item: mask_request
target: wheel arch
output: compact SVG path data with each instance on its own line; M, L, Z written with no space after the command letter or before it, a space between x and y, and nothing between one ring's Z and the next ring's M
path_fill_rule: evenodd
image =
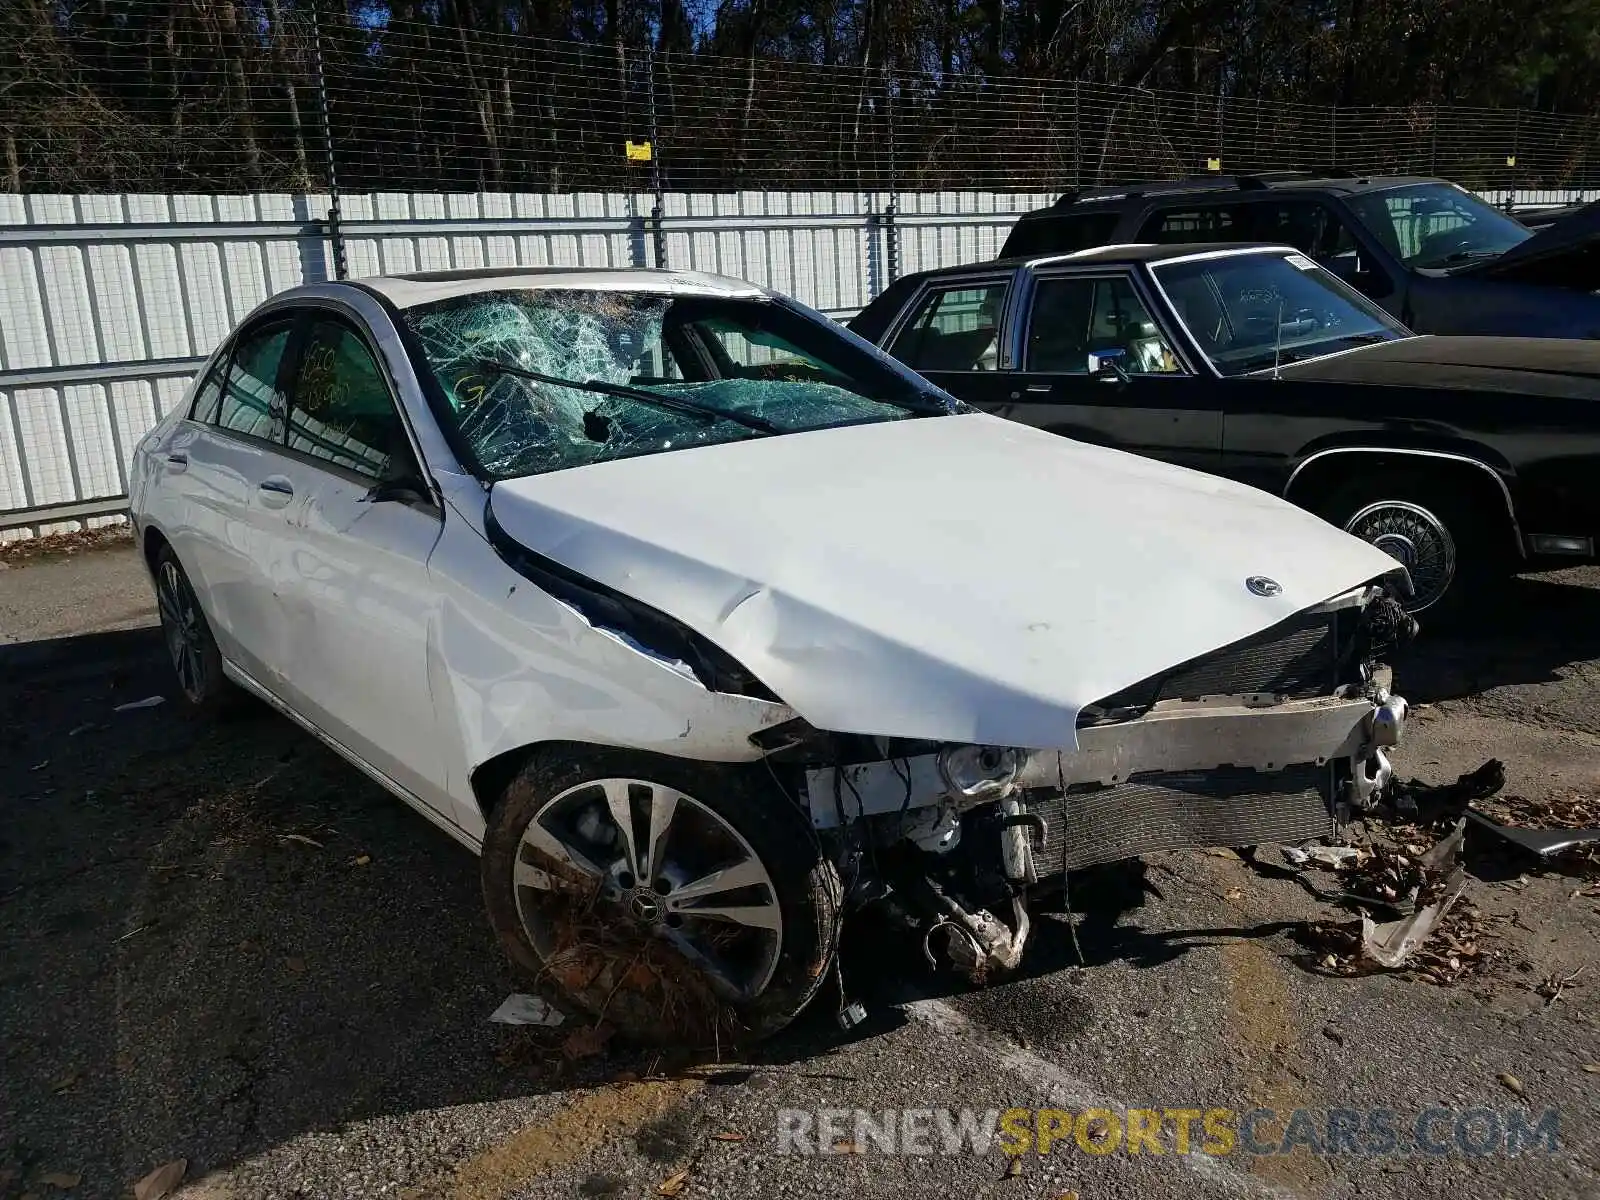
M162 549L171 546L170 540L157 525L147 523L140 529L139 542L142 558L152 578L154 578L157 559Z
M488 823L509 786L537 755L577 755L585 753L618 751L655 756L665 759L677 758L684 762L735 768L749 768L760 764L761 759L720 761L662 754L659 750L648 750L620 743L589 742L566 739L546 739L526 743L501 751L470 768L468 774L469 787L482 818Z
M1525 554L1509 476L1515 478L1508 464L1494 462L1492 456L1472 448L1440 449L1436 448L1374 445L1335 445L1312 450L1300 457L1283 489L1283 498L1314 511L1320 501L1357 476L1386 472L1411 476L1423 475L1445 480L1471 493L1485 504L1487 511L1502 514L1517 556Z

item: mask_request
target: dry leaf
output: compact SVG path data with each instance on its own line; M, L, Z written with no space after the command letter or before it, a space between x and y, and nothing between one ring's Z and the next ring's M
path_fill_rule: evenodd
M689 1182L690 1174L689 1169L681 1169L663 1180L656 1190L660 1196L673 1197L681 1195L685 1190Z
M365 866L370 864L372 860L370 855L366 854L360 854L352 860L352 864L356 866Z
M1600 1074L1600 1063L1590 1063L1583 1065L1582 1070L1587 1073L1596 1074Z
M305 835L294 833L280 834L282 840L295 842L315 848L320 849L324 848L322 843L315 840Z
M1245 894L1242 888L1234 887L1227 890L1224 894L1224 898L1229 901L1238 901L1243 899Z
M1008 1160L1002 1175L1003 1179L1015 1178L1020 1176L1022 1173L1021 1161L1020 1156L1012 1156Z
M186 1159L180 1158L161 1165L150 1172L134 1185L134 1200L162 1200L172 1192L182 1181L186 1173L188 1164Z
M842 1140L834 1143L832 1149L835 1153L844 1154L866 1154L865 1148L853 1140Z
M1520 1097L1525 1095L1524 1085L1517 1077L1507 1072L1502 1072L1497 1075L1498 1081L1509 1090Z
M60 1190L67 1190L76 1188L81 1181L81 1174L69 1172L48 1172L39 1176L37 1180L39 1184Z
M594 1026L574 1028L565 1039L562 1046L563 1055L571 1059L578 1059L596 1056L602 1053L613 1032L611 1027L604 1024Z
M285 960L285 965L288 970L294 973L303 973L306 969L306 963L303 957L297 956L290 956Z
M711 1136L713 1140L724 1142L741 1142L746 1140L746 1136L742 1133L731 1131L718 1133Z
M79 1073L75 1070L71 1070L51 1084L51 1090L59 1094L73 1087L80 1079Z

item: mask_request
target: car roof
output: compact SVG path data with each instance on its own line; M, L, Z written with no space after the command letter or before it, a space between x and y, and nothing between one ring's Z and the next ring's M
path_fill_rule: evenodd
M500 290L547 289L642 292L655 294L755 298L768 294L762 288L748 282L703 272L644 269L592 269L558 267L496 267L420 272L368 277L349 282L381 295L400 309L466 295Z
M1035 212L1057 214L1103 205L1115 207L1134 199L1152 199L1186 195L1209 196L1224 193L1250 194L1268 191L1317 191L1347 194L1377 191L1417 184L1449 184L1443 179L1419 176L1366 176L1280 172L1252 175L1226 176L1200 176L1174 180L1140 182L1117 186L1101 186L1068 190L1051 207Z
M1146 243L1097 246L1072 252L1023 255L970 263L958 266L934 268L901 278L897 283L904 284L912 280L961 275L979 275L1011 271L1023 266L1040 267L1073 264L1125 266L1139 264L1154 264L1212 254L1255 252L1278 255L1298 253L1292 246L1257 242L1196 242L1169 244Z

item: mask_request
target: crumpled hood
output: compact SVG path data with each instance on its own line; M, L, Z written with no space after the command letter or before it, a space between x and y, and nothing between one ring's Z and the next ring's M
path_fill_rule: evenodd
M735 657L814 727L842 732L1038 748L1076 746L1075 723L1081 708L1166 668L1244 638L1396 567L1383 553L1265 492L1196 472L1080 443L986 415L956 415L827 429L620 460L494 484L489 503L501 530L528 549L675 617ZM1257 574L1278 581L1283 592L1268 598L1250 593L1244 581Z

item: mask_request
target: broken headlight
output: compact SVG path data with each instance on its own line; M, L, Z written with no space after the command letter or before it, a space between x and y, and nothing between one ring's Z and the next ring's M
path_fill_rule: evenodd
M1002 795L1013 784L1023 764L1023 753L1013 749L974 745L949 746L940 751L937 761L940 775L950 792L969 799L980 800Z

